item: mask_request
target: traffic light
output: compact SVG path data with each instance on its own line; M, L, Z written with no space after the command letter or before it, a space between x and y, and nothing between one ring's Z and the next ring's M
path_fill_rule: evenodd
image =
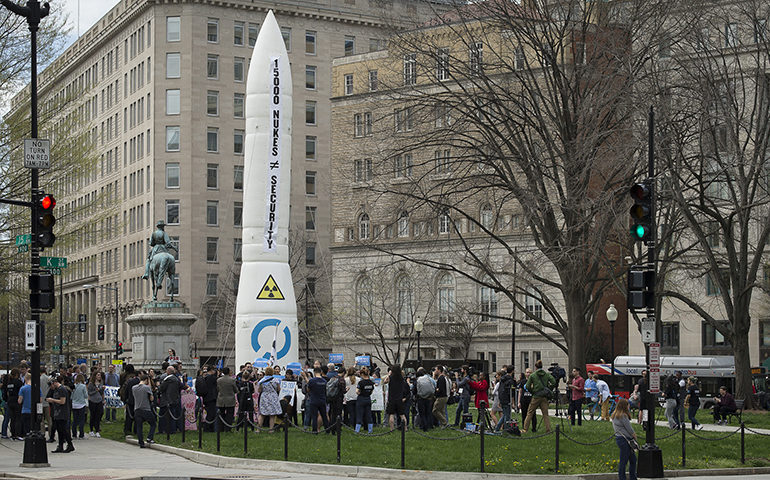
M633 312L654 308L655 271L653 269L637 265L630 268L628 276L628 282L627 305L628 309Z
M17 352L12 352L11 355L11 360L10 358L11 365L19 365L20 363L20 354Z
M35 211L37 226L37 244L39 248L53 247L56 237L53 232L53 227L56 223L56 219L53 213L56 202L55 198L51 195L41 192L35 206Z
M51 312L56 307L56 302L54 288L55 284L53 275L49 274L35 274L29 276L30 298L30 305L31 309L39 311Z
M119 356L123 354L123 344L122 342L118 342L116 348L116 352L117 356Z
M78 317L78 331L81 333L85 333L87 330L87 315L85 314L79 314Z
M60 346L60 339L59 335L55 335L54 341L53 350L58 351Z
M631 237L638 241L649 241L653 240L653 203L654 199L653 194L652 181L647 179L642 182L637 183L631 187L630 194L634 201L634 205L631 208L630 213L633 224L630 230Z
M105 326L103 325L98 325L98 340L104 340L105 338Z

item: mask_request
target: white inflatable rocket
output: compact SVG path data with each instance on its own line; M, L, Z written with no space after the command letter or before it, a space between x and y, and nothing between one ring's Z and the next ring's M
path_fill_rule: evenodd
M242 263L236 307L235 352L235 365L241 365L259 358L271 359L271 353L279 365L298 361L298 329L297 310L289 261L288 240L291 172L292 83L289 60L280 29L271 10L265 19L254 48L248 73L245 111L246 117L245 156L243 200Z

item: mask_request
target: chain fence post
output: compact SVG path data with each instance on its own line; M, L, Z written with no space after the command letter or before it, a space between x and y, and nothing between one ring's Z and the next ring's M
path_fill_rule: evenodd
M198 448L202 450L202 439L203 417L202 412L203 412L202 408L200 409L199 409L195 408L198 410L196 415L197 419L198 431Z
M406 427L406 423L405 421L401 423L401 468L404 469L405 467L405 437Z
M216 420L215 418L216 440L216 450L218 454L220 452L221 442L221 434L222 426L221 415L217 408Z
M743 421L742 420L740 425L741 431L741 463L745 465L745 426Z
M241 428L243 429L244 439L244 456L247 457L248 455L248 427L247 429L248 423L248 414L245 409L242 413L238 413L241 418Z
M341 415L338 415L336 421L335 425L337 438L337 462L340 463L341 459L341 427L342 419Z
M167 443L170 439L171 421L170 409L169 406L167 406L165 412L166 433L167 437Z
M560 425L557 424L555 428L555 473L558 474L559 472L559 463L560 459L559 455L560 443Z
M284 457L287 462L288 460L289 437L289 422L288 413L285 417L284 426Z
M684 468L686 464L686 423L681 423L682 441L682 467Z
M480 470L483 474L485 471L485 442L486 427L486 402L482 400L479 404L479 415L480 419L479 423L480 427L479 431L480 435Z
M186 441L185 436L186 438L186 411L184 406L182 406L182 423L181 421L182 427L182 443L184 444Z

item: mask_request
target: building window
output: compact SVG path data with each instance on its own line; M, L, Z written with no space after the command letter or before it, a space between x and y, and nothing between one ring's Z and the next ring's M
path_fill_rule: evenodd
M480 218L481 222L481 226L487 230L491 230L494 226L494 212L490 204L484 204L481 209Z
M444 149L442 150L436 150L434 154L435 162L435 171L437 175L441 175L450 173L450 149Z
M180 78L181 74L181 53L166 53L166 78Z
M369 323L373 320L374 314L374 291L372 283L368 278L364 277L359 280L356 290L356 303L359 323L364 324Z
M244 35L245 27L244 22L240 22L236 21L234 24L234 46L244 46Z
M245 59L241 57L234 57L234 81L239 82L244 82L245 63Z
M218 95L219 91L215 91L207 90L207 116L218 116L219 114L218 107L219 109Z
M383 40L382 45L380 39L374 38L369 38L369 52L373 52L378 51L384 48L384 46L385 42Z
M738 27L737 23L725 23L725 47L734 47L738 46Z
M344 83L345 95L351 95L354 93L353 86L353 75L351 74L346 74L344 77Z
M244 166L240 165L236 165L234 168L234 190L242 192L243 188Z
M172 200L166 200L166 218L165 223L171 225L180 225L180 203L178 199L174 199Z
M438 48L436 54L436 76L437 80L442 81L449 79L449 48Z
M218 164L207 164L207 189L218 189Z
M248 41L249 47L254 47L258 36L258 31L259 29L258 24L252 23L248 23Z
M541 301L534 295L538 295L534 287L527 287L527 295L525 298L525 306L527 311L531 316L527 318L531 320L533 316L536 319L543 319L543 307Z
M173 247L170 251L174 257L177 262L179 261L179 255L180 237L178 236L170 236L170 242Z
M410 232L409 214L404 210L399 216L397 224L398 229L397 233L399 237L408 237Z
M372 92L378 91L378 70L368 71L368 79L369 91Z
M317 175L315 171L306 171L306 195L315 196L316 194L316 181Z
M180 151L180 126L166 126L166 152L173 152Z
M207 130L207 152L212 153L218 153L218 128L209 127Z
M523 369L525 370L531 368L530 363L530 357L529 352L522 352L522 360L521 364Z
M450 233L451 221L449 215L443 214L438 216L438 234L446 234Z
M360 114L354 114L354 137L359 137L363 136L363 132L364 128L363 118L362 114L358 113Z
M311 242L306 244L306 258L305 262L306 266L316 266L316 244Z
M359 240L366 240L370 238L370 220L368 214L362 214L359 218L358 227L359 225L359 237L358 235Z
M219 20L214 18L208 18L207 23L207 43L218 43L219 25Z
M395 111L395 126L396 132L400 132L411 131L413 127L412 107L406 107L408 108L400 109Z
M234 242L233 243L234 247L233 252L233 261L236 262L242 262L242 238L234 238Z
M307 30L305 34L306 39L305 46L305 53L309 55L316 55L316 35L317 35L315 31L311 31Z
M284 41L285 47L287 52L291 52L291 28L283 27L281 27L281 31L282 37Z
M176 42L181 40L181 19L177 16L172 17L166 17L167 35L167 42ZM129 51L126 49L125 55Z
M367 182L372 180L372 159L364 159L362 160L355 160L354 165L354 177L356 182Z
M709 272L706 276L706 294L709 296L718 296L722 294L719 280L713 272ZM721 270L719 273L722 282L729 287L730 281L729 271L725 270Z
M395 156L395 178L399 178L412 177L413 167L412 154L404 154Z
M219 57L218 55L208 54L207 57L207 78L210 79L214 79L214 80L218 79L218 63Z
M206 248L207 256L207 262L213 263L218 261L218 247L219 237L207 237L207 250Z
M311 161L316 161L316 136L306 136L306 160Z
M398 279L397 286L397 308L399 325L408 325L412 324L413 308L413 289L411 280L407 275L403 275Z
M245 95L241 93L235 93L234 96L233 108L234 110L234 118L244 118L244 107Z
M316 125L316 101L306 101L306 125Z
M410 53L404 55L403 60L403 67L404 85L415 85L417 77L416 53Z
M437 285L439 319L440 322L450 322L454 321L455 303L455 284L454 279L450 273L444 273L439 277Z
M702 355L727 355L732 354L732 348L729 340L712 325L704 321L702 324ZM729 322L719 322L729 330L730 326Z
M214 226L218 225L218 201L207 200L206 221L208 226Z
M494 289L484 285L480 286L480 297L482 321L496 321L498 313L498 294ZM482 281L487 284L491 283L491 278L487 275Z
M355 54L355 37L353 36L346 35L344 39L344 56L350 56Z
M178 89L166 90L166 115L176 115L180 114L180 90Z
M175 274L173 275L169 275L169 282L166 282L166 295L170 296L175 295L179 295L180 283L179 278L179 274ZM148 285L149 287L149 282Z
M166 163L166 188L180 188L180 167L179 163Z
M483 65L483 43L479 42L472 43L469 53L469 70L472 75L480 75L482 71Z
M245 132L242 130L234 130L234 141L233 150L235 155L244 155L244 140Z
M233 224L236 227L242 227L243 206L243 202L234 202L234 206L233 213L234 213Z
M672 322L668 323L664 322L662 325L661 354L674 355L678 355L680 342L679 322Z
M364 135L368 136L373 134L373 119L372 112L365 112L364 115Z
M434 124L436 128L440 128L449 127L451 124L451 110L450 106L444 103L439 103L435 108L435 122Z
M306 89L311 90L316 90L316 67L308 65L306 68Z
M311 231L316 230L316 207L312 206L306 206L306 230Z
M206 274L206 296L216 296L217 294L218 274Z

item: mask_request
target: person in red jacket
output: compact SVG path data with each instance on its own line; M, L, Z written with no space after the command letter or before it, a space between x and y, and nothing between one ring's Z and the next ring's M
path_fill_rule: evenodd
M475 405L478 410L480 407L480 402L484 400L486 408L489 408L488 392L489 386L488 376L486 372L481 372L478 377L475 374L469 384L475 395ZM481 423L483 417L482 416L481 410L479 410L479 416L477 422Z

